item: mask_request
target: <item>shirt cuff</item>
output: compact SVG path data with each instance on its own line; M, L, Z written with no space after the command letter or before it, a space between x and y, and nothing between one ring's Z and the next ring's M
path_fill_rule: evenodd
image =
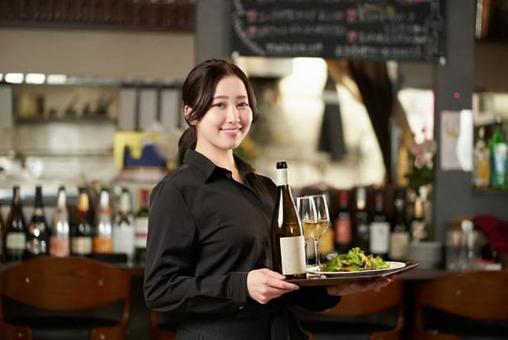
M248 299L247 278L248 272L231 272L230 275L229 285L228 290L228 294L234 303L238 304L240 307L246 304Z

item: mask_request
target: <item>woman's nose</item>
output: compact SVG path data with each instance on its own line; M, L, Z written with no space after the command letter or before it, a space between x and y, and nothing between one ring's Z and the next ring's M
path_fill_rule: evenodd
M227 122L231 123L235 123L239 121L239 110L234 106L230 106L230 108L228 111L227 118Z

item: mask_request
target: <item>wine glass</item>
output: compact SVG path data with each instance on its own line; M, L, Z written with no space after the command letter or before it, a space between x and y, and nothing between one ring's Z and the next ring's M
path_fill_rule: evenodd
M297 205L297 209L300 220L302 222L302 226L304 234L304 238L307 240L312 239L313 241L313 228L317 223L317 213L313 199L309 196L304 196L302 197L298 197L296 201Z
M310 196L314 203L316 211L317 220L313 232L314 249L316 256L316 265L320 266L320 262L319 241L322 236L328 229L330 225L330 219L328 206L327 201L325 194L319 194Z

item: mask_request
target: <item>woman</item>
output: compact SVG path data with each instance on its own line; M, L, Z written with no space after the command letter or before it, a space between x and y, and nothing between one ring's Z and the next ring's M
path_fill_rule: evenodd
M234 155L233 150L241 144L256 116L256 101L247 77L236 65L223 60L207 60L194 68L185 80L182 93L185 117L189 127L179 140L179 160L181 164L176 171L162 180L152 191L144 288L147 305L154 310L170 313L179 320L177 339L237 340L284 339L307 339L288 307L297 304L312 310L320 310L334 306L340 298L328 296L324 288L301 288L284 280L284 276L271 270L270 224L275 204L276 187L271 180L253 172L252 168Z

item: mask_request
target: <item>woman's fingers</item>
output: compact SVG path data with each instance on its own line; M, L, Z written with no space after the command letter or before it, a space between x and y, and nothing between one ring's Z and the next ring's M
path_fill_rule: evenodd
M297 285L284 281L284 276L280 274L267 269L257 269L249 272L247 278L247 285L249 296L260 303L264 304L269 302L272 299L280 296L288 292L299 289Z

